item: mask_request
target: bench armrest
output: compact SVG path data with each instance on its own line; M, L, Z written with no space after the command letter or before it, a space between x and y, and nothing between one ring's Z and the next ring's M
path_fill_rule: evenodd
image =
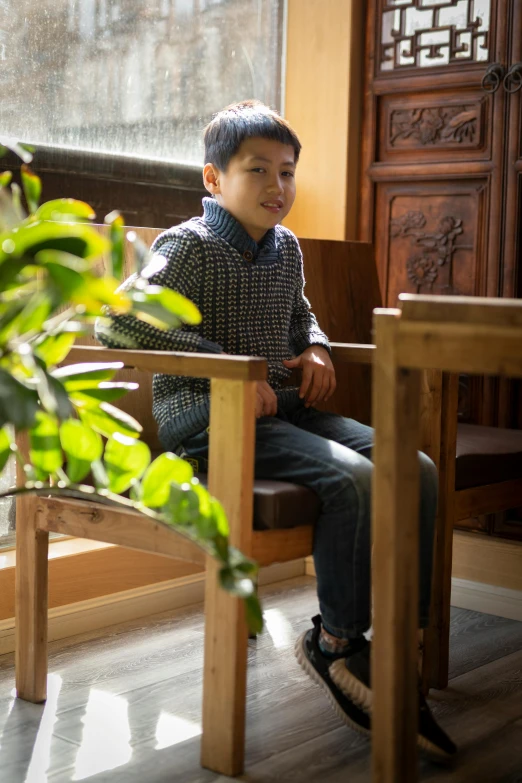
M372 365L376 345L367 344L338 343L334 342L331 345L331 354L333 362L344 362L365 364Z
M217 354L119 349L111 349L100 346L73 346L67 357L67 363L100 362L122 362L125 367L150 372L192 377L247 381L267 380L267 364L265 359L254 357L235 356L223 354Z

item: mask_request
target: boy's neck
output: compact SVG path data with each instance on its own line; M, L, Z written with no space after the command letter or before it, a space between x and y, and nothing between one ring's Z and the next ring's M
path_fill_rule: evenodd
M274 229L268 229L257 242L239 221L214 199L208 197L203 199L204 219L208 226L242 254L249 251L255 259L261 253L263 260L274 260L277 256L277 249ZM259 247L262 242L262 248Z
M222 204L218 200L217 198L213 197L213 201L239 224L248 235L256 244L260 244L266 235L268 230L263 231L260 235L254 232L244 225L239 218L238 218L229 210Z

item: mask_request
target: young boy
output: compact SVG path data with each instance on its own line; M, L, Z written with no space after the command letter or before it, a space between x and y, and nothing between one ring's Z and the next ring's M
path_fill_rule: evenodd
M335 390L335 375L327 337L321 330L305 296L302 258L297 238L279 223L288 215L296 196L295 171L301 147L298 137L286 121L258 101L244 101L217 113L205 130L204 186L212 197L203 199L204 217L192 219L161 234L152 245L158 270L149 281L177 290L197 304L203 317L200 326L164 332L126 315L113 318L110 334L99 331L99 339L110 347L118 346L118 335L131 337L141 348L263 356L268 360L268 381L257 384L255 476L261 479L278 479L308 486L317 493L323 505L315 533L314 557L321 614L313 618L313 628L302 635L296 643L296 655L305 672L323 688L342 721L364 734L370 731L371 688L369 662L370 644L363 635L371 625L370 556L370 502L372 429L353 420L317 410L314 405L329 398ZM207 380L155 375L153 411L164 448L180 451L204 465L208 456L209 384ZM437 498L437 479L434 464L420 453L421 481L420 524L420 623L427 625L430 593L432 549ZM456 747L435 722L421 696L418 734L420 746L442 757L454 753ZM303 370L300 389L282 385L294 367Z

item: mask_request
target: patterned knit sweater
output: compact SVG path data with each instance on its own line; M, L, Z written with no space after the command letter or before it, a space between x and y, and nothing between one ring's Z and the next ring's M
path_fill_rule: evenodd
M97 338L108 347L128 347L130 338L135 347L143 349L245 355L264 357L268 362L268 382L276 392L279 407L283 410L296 402L298 391L295 387L282 387L290 373L281 362L301 353L313 343L329 349L328 340L321 330L305 296L302 257L297 239L291 231L279 225L267 232L259 244L254 241L234 217L211 198L204 198L204 218L195 218L165 231L154 242L151 249L154 254L151 264L161 269L150 277L150 283L174 289L193 301L202 313L202 322L196 326L186 326L177 330L162 331L131 316L112 316L110 330L105 330L101 321L97 328ZM153 414L157 422L160 440L166 449L174 450L189 436L201 431L208 426L210 394L209 380L159 374L153 378ZM123 284L125 289L131 288L136 276L132 276Z

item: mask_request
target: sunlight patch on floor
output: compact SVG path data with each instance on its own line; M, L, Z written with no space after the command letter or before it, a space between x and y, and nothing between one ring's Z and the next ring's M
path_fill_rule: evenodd
M85 714L82 720L84 727L81 745L76 758L74 774L72 780L79 781L99 773L109 771L128 763L132 756L132 749L130 744L131 734L128 717L128 703L126 699L97 689L91 689Z
M293 642L295 634L290 623L279 609L269 609L264 612L263 616L266 630L272 639L275 648L289 647Z
M201 734L201 725L166 712L162 711L159 717L155 733L156 743L155 750L159 750L165 748L178 744Z
M57 706L63 678L55 674L49 674L47 680L47 699L44 706L36 737L34 742L32 755L25 779L26 783L47 783L47 772L51 765L51 747L54 725L57 719Z

